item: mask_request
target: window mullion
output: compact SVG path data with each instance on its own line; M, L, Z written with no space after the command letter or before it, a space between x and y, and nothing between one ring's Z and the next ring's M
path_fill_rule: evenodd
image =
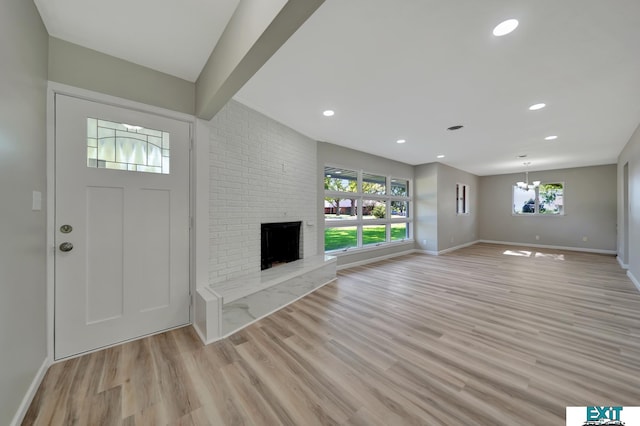
M392 215L391 204L391 200L387 199L385 208L386 212L385 219L387 223L386 224L386 242L391 242L391 226L390 222Z

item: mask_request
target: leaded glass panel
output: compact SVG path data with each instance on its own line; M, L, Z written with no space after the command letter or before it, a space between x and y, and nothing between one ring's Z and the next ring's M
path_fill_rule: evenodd
M142 128L144 127L93 118L87 118L87 166L91 168L100 168L164 174L170 174L170 133L159 130Z

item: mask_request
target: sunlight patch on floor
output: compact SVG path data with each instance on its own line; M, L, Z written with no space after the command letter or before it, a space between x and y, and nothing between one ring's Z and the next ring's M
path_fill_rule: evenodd
M536 258L547 258L555 260L564 261L565 259L564 255L563 254L559 254L545 253L536 252L535 255Z
M566 260L563 254L555 254L551 253L535 252L524 250L505 250L503 253L504 255L522 257L529 257L542 258L546 258L554 260L562 261Z
M506 250L503 254L512 256L527 257L531 257L532 253L531 251L519 250Z

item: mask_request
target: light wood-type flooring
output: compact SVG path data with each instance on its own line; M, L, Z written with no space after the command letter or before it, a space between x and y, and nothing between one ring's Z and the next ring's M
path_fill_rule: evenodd
M203 347L190 326L52 365L28 412L24 424L51 425L413 425L564 425L565 407L592 405L640 405L640 294L612 256L484 244L479 244L442 256L416 254L341 271L337 281L220 342Z

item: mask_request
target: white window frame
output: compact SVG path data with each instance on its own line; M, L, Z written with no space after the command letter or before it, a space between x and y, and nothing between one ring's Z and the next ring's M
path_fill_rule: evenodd
M560 217L566 215L566 202L565 204L566 196L565 194L566 190L566 183L563 181L550 181L548 182L542 182L534 188L535 192L534 205L534 213L517 213L515 210L515 188L517 188L517 185L512 185L511 189L512 195L512 199L511 208L512 216L523 217ZM562 210L560 213L539 213L540 203L540 186L550 184L562 184L562 195L563 199Z
M413 181L409 178L367 171L362 169L358 170L351 168L326 164L323 169L323 181L326 175L325 171L327 167L342 169L357 173L357 192L346 192L325 190L323 197L323 216L324 214L324 198L339 197L343 199L356 199L357 214L355 219L340 221L332 221L324 220L324 229L347 227L356 227L357 233L356 246L331 250L325 250L325 253L334 253L361 251L400 243L413 241ZM386 231L386 237L384 242L363 245L363 227L367 225L385 225ZM363 174L385 176L385 194L372 194L363 192ZM365 200L381 201L385 203L386 218L382 219L363 219L363 209ZM391 203L394 201L408 202L408 209L406 218L391 218ZM407 223L407 238L391 241L391 225L397 223ZM391 195L391 185L394 180L408 181L408 196L397 196Z

